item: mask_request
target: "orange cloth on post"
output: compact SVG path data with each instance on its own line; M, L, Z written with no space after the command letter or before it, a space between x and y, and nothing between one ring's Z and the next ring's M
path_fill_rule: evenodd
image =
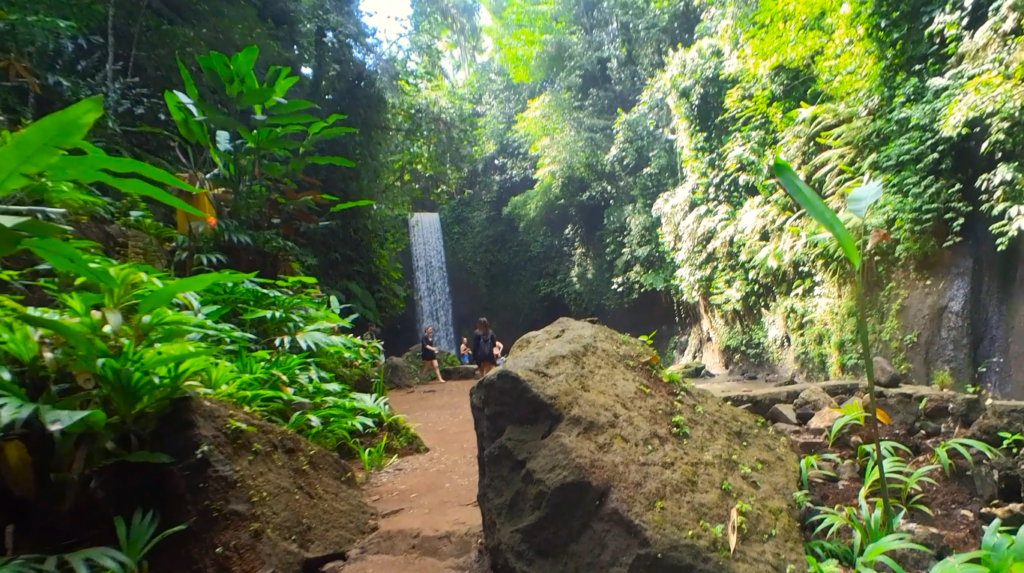
M184 234L188 234L190 224L198 231L207 230L216 223L216 212L212 202L207 191L202 193L188 194L181 199L204 214L203 217L193 215L179 209L177 211L177 228L179 233Z

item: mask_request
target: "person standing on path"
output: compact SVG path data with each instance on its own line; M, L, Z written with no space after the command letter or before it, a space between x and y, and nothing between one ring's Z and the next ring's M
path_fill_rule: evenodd
M472 355L471 351L468 345L467 338L463 336L461 343L459 352L460 356L460 363L464 365L468 365L471 361Z
M474 338L472 348L475 360L478 366L481 377L486 376L496 365L495 351L498 343L494 334L490 327L489 321L485 318L479 318L477 329L474 333Z
M426 374L428 367L432 367L440 383L446 382L442 377L439 368L437 358L437 349L434 345L433 338L433 327L427 326L424 331L424 334L421 340L421 353L422 365L420 375Z

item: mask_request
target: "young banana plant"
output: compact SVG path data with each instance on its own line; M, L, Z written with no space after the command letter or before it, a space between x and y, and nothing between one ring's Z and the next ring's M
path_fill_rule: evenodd
M781 186L813 219L828 230L852 266L855 277L854 283L857 302L857 326L868 387L869 404L867 411L876 413L868 417L878 459L883 459L878 424L878 410L876 406L874 371L866 320L866 305L863 281L863 258L857 243L833 210L826 205L820 196L806 184L785 160L777 156L772 168ZM872 179L852 191L847 198L847 209L861 220L866 219L868 210L882 195L882 184ZM892 512L884 469L880 464L879 468L880 490L883 503L884 523L891 523ZM872 233L868 248L884 235L884 231Z

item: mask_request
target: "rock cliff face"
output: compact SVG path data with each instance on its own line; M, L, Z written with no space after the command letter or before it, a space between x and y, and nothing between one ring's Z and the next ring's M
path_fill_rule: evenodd
M470 393L477 437L480 478L478 500L483 518L485 539L495 573L600 572L614 573L781 572L804 567L803 548L792 495L797 479L797 462L787 440L758 425L753 417L697 389L665 383L653 375L652 352L642 344L602 326L562 318L545 329L525 335L516 343L506 364L480 381ZM736 532L734 552L730 555L730 524Z

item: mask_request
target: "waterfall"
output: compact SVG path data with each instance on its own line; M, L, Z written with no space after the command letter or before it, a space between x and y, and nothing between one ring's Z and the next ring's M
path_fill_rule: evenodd
M452 322L451 298L449 290L444 246L440 219L438 213L414 213L409 220L409 228L414 275L414 284L419 332L421 337L426 324L434 328L434 341L437 348L453 353L457 352Z

